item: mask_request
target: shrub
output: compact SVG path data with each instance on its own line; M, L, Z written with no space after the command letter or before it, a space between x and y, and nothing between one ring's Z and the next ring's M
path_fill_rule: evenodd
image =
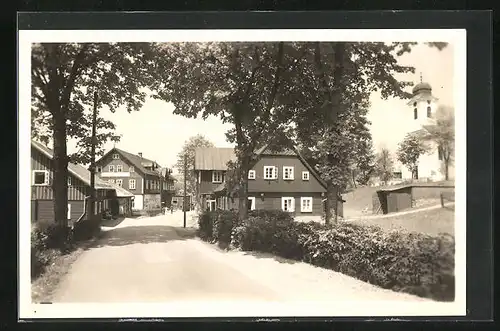
M99 234L101 229L100 224L101 221L98 219L93 220L85 219L75 223L73 229L73 241L79 241L88 240L95 237Z
M204 211L199 214L198 219L198 224L197 235L203 240L211 242L213 239L213 218L214 218L210 211Z
M231 211L215 211L210 215L214 215L213 222L213 238L218 242L220 246L224 248L228 247L231 241L231 234L233 227L238 226L238 216L237 212Z
M56 257L60 255L59 251L55 249L57 241L55 237L58 232L58 228L54 224L44 225L32 224L31 231L31 277L37 277L44 271L45 267L51 263Z

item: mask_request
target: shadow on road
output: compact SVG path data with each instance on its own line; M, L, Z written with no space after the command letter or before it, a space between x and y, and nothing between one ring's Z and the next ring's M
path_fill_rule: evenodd
M167 226L155 225L153 226L136 226L124 227L101 232L98 239L95 244L88 248L92 248L108 246L122 246L141 243L143 244L154 243L161 243L178 240L185 240L195 238L195 230L187 228L186 229Z
M289 259L288 259L268 253L252 251L246 251L245 250L244 255L249 255L255 257L259 259L272 259L280 263L293 264L299 263L301 261L297 261Z
M101 220L101 226L106 227L114 227L122 223L125 219L125 217L120 217L116 219L105 220Z

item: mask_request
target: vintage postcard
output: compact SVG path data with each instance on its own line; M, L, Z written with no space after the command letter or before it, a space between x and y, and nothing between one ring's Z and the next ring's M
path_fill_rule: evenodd
M466 213L466 30L309 30L139 30L19 31L19 204L20 318L160 318L179 317L424 316L465 315Z

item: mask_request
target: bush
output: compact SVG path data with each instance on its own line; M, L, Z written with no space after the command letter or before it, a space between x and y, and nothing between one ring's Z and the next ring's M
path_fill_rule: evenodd
M100 224L101 221L99 219L91 220L85 219L75 223L73 229L73 241L82 241L91 239L95 237L99 234L101 229Z
M227 245L228 239L227 234L230 228L230 243L232 247L247 251L258 251L271 253L283 257L307 262L317 266L334 270L384 288L408 293L437 300L448 301L454 300L455 279L454 274L454 237L444 234L436 236L400 231L387 232L376 226L367 226L344 223L339 223L329 226L314 222L305 223L294 222L290 214L279 211L251 211L246 221L240 224L234 212L206 212L199 216L199 232L201 237L209 241L214 241Z
M32 224L31 231L31 277L37 277L42 273L47 265L51 264L54 259L58 256L60 256L60 252L55 249L57 242L57 235L59 234L60 228L53 224L45 225Z

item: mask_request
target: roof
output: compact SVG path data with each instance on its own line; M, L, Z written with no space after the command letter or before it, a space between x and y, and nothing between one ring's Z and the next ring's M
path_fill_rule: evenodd
M124 188L116 184L110 183L107 184L114 189L115 189L117 197L134 197L134 194L130 192Z
M420 92L421 91L428 91L428 92L432 91L432 88L430 84L425 82L421 82L413 87L412 92L414 94L416 94Z
M382 188L376 191L379 192L389 192L396 191L404 189L408 189L413 187L413 185L409 184L403 184L405 185L401 185L392 187L388 187Z
M195 159L194 170L218 170L222 171L227 170L227 162L236 160L236 156L233 148L227 148L205 147L195 148Z
M90 181L91 175L89 170L82 166L69 162L68 165L68 169L69 173L76 177L85 183L85 184L90 185ZM50 159L53 159L53 150L42 144L36 141L32 140L31 143L32 146ZM113 189L110 184L103 181L95 175L95 189Z
M111 152L115 151L122 155L124 157L133 165L135 169L138 169L141 173L157 176L159 176L159 173L155 171L149 170L144 167L145 164L149 164L156 163L156 162L149 159L147 159L138 155L136 155L114 147L114 148L109 151L106 153L98 160L95 162L98 162L111 153Z

